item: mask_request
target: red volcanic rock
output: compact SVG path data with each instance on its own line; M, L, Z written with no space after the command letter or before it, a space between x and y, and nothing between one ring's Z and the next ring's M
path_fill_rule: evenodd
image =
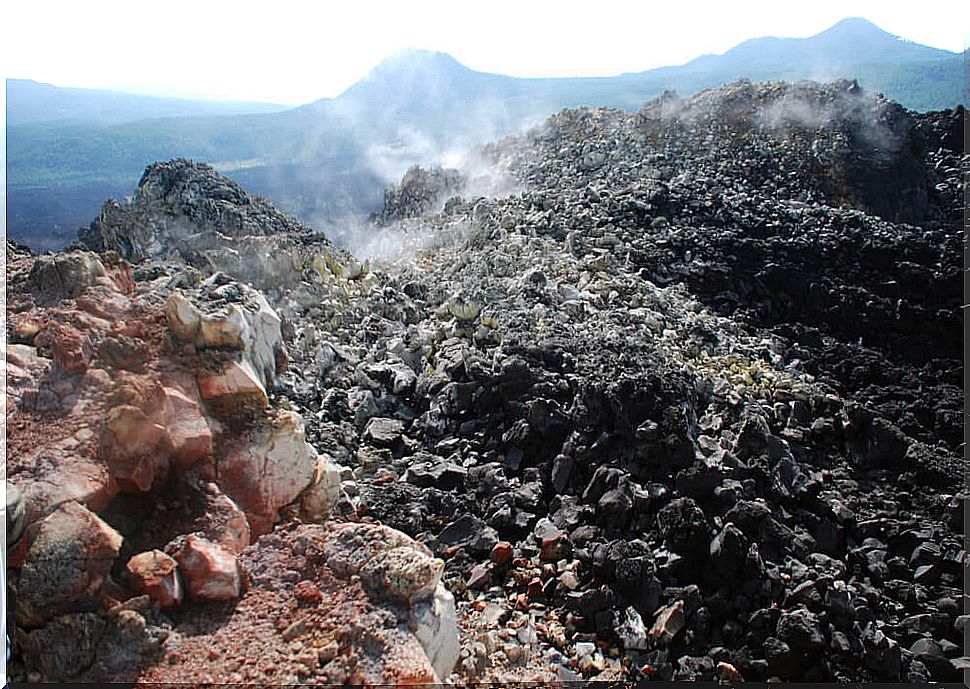
M174 557L180 568L189 593L193 598L203 600L230 600L238 598L241 592L242 580L236 556L223 547L200 536L193 534L179 540Z
M501 567L509 563L513 556L513 549L511 544L506 541L500 541L494 545L490 553L490 558L497 566Z
M102 455L107 463L109 471L122 490L147 492L166 477L169 469L169 456L171 444L166 429L154 421L136 406L125 404L112 408L102 430Z
M127 564L126 568L132 588L138 593L147 594L151 599L156 601L163 607L170 607L178 605L182 601L184 593L177 563L172 557L159 550L155 550L148 552L140 553L132 557Z
M222 456L216 459L220 486L231 496L247 515L253 534L258 536L271 530L278 517L278 509L295 501L316 477L318 454L305 442L302 419L295 412L278 412L271 425L257 432L245 433L225 448Z
M40 350L49 352L55 363L60 370L70 375L84 372L88 368L91 358L90 348L81 332L72 326L54 322L49 324L35 336L34 343Z
M11 561L20 569L17 619L21 627L53 629L62 621L80 615L111 625L125 616L138 626L127 605L181 606L189 615L197 608L184 601L236 600L243 594L244 573L238 562L255 535L271 531L285 505L324 521L338 498L339 475L330 457L319 455L305 440L303 421L297 414L270 410L266 389L285 361L278 318L260 294L239 285L246 298L243 307L200 311L199 342L179 342L156 294L135 294L126 263L80 253L50 259L16 255L8 305L13 341L8 347L8 473L24 493L26 533ZM72 654L85 639L48 652L65 660L49 677L82 676L104 680L105 658L140 652L141 637L96 633L97 665L76 669ZM375 677L436 679L419 641L407 630L389 634L387 653L401 656ZM393 588L399 570L407 571L406 584L425 581L422 568L397 561L398 553L378 557L368 571L373 588ZM300 604L323 603L334 595L334 585L313 580L293 590ZM121 519L128 541L125 587L108 576L121 551L122 537L95 513L101 511L112 524ZM385 616L355 584L352 605ZM210 289L231 297L235 293L224 277ZM140 493L139 497L118 496L119 491ZM243 617L243 628L252 628L253 619ZM167 541L166 553L152 548ZM143 667L133 655L129 667ZM145 512L130 514L132 504Z
M198 383L201 396L217 411L230 413L235 410L252 409L262 410L269 404L265 388L248 362L238 362L234 361L229 363L221 373L200 378Z
M100 255L105 269L107 279L98 279L98 283L109 287L115 292L126 295L135 293L136 285L133 279L131 265L117 253L113 251L107 251Z
M112 321L123 318L131 308L132 302L131 298L125 294L116 291L109 287L102 285L98 285L87 290L85 294L76 299L77 308L101 319Z
M180 465L187 466L212 456L213 448L212 432L197 396L194 398L181 389L174 387L164 387L164 399L161 418L162 424L168 433L173 452L173 457Z
M205 495L205 506L195 527L205 538L223 547L231 553L239 554L250 545L251 532L247 516L231 498L215 483L208 483L203 488Z
M272 685L309 684L340 684L353 681L366 686L413 684L436 685L444 682L454 664L440 658L436 667L428 647L458 650L457 626L444 610L409 607L401 601L377 601L353 581L334 575L328 560L319 551L333 533L333 525L314 524L278 528L249 547L239 558L249 575L246 590L239 602L224 616L192 615L193 630L180 635L180 662L154 664L139 675L138 682L180 684L241 682ZM381 544L406 542L403 533L390 538L390 529L380 534ZM280 572L296 571L303 579L294 585L281 581ZM378 528L351 524L351 529L372 534ZM347 545L361 540L345 533ZM244 662L249 658L258 658L257 664ZM182 610L191 611L189 604L183 603ZM442 628L436 636L430 628Z
M95 513L104 509L118 493L118 486L102 463L66 452L46 452L46 458L51 469L38 474L21 484L25 502L27 523L32 523L45 517L62 504L71 501L76 501Z
M297 583L294 589L294 596L301 604L315 604L320 602L324 598L319 588L312 582L305 580Z

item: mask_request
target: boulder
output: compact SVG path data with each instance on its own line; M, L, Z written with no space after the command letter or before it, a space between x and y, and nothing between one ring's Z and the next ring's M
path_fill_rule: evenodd
M170 329L177 339L194 345L199 349L218 349L239 351L265 389L272 388L285 362L280 359L280 353L285 351L281 331L281 320L260 292L221 273L215 273L188 296L176 291L166 301L164 310Z
M169 607L176 606L181 603L184 595L181 578L176 560L158 549L134 555L127 563L126 568L131 586L136 592L147 595L163 607Z
M108 276L105 266L95 254L88 252L71 252L63 254L39 257L35 260L27 277L25 288L41 303L53 304L66 299L76 298L82 294L90 287L97 284L98 279Z
M173 459L181 466L188 466L211 457L213 452L213 436L211 427L204 413L195 382L192 381L192 389L188 391L175 387L163 387L165 397L162 408L161 424L167 432L172 449Z
M174 559L177 563L189 595L198 600L233 600L238 598L242 589L242 578L236 555L220 545L198 535L193 534L186 537L181 537L172 543L167 549L174 552Z
M198 381L199 390L202 397L219 414L229 416L244 416L263 411L268 405L268 397L264 386L250 364L245 361L230 361L220 373L202 376Z
M123 404L110 409L102 430L101 439L101 452L111 474L122 490L146 492L166 479L170 465L171 442L165 427L153 421L144 411L133 405Z
M97 513L105 508L119 491L118 485L102 462L68 453L46 453L51 470L41 473L22 485L26 511L26 522L30 524L44 518L64 503L74 501Z
M312 485L320 486L318 470L319 458L316 452L305 440L303 419L295 412L281 411L271 418L264 428L247 432L229 442L216 462L219 485L239 506L246 514L254 537L269 532L278 519L278 509L295 501L306 488ZM332 495L332 474L324 471L327 483L322 489L324 495Z
M25 626L37 626L57 615L96 607L100 602L100 592L115 559L119 554L123 539L121 535L91 511L74 501L62 504L52 513L31 527L30 544L25 557L19 580L16 616L18 623Z
M336 526L324 542L324 552L328 566L338 576L345 578L359 576L363 588L372 600L405 606L409 611L409 626L423 647L439 681L444 681L451 672L458 660L457 614L453 597L440 582L445 562L432 556L427 547L399 531L385 526L346 523Z
M251 529L246 515L232 499L215 483L210 483L205 486L205 504L198 528L207 539L223 547L230 552L239 554L251 543Z

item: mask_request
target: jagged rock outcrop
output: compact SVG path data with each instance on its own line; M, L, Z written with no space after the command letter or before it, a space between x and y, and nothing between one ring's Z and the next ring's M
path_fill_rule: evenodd
M84 248L100 252L113 251L134 264L149 259L174 261L201 269L207 273L222 271L259 289L279 291L296 286L312 272L319 279L325 279L333 273L342 274L353 261L349 255L334 246L322 235L282 212L266 200L247 193L231 180L205 164L179 159L150 165L145 171L133 196L121 203L111 199L105 203L98 218L79 232L79 244Z
M465 179L459 171L454 169L444 169L436 167L427 169L415 165L407 171L399 184L385 190L383 208L373 219L378 225L385 225L398 220L417 217L439 209L449 198L459 195L465 186Z
M172 254L250 237L289 233L309 235L312 231L304 225L280 212L268 201L248 194L239 186L207 165L182 159L162 163L154 163L146 169L131 200L123 203L107 201L99 217L87 228L79 232L80 241L95 251L114 250L128 260L137 262L147 258L164 258Z

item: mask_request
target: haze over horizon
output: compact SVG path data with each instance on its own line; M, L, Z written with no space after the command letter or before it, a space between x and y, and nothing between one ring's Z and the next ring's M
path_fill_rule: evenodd
M251 101L296 105L338 95L390 55L409 48L445 52L474 70L524 77L607 76L684 63L704 54L720 54L745 40L767 36L801 38L817 34L847 17L862 17L905 40L960 53L968 44L967 17L956 17L952 4L934 0L914 6L891 6L871 0L840 2L825 0L802 7L784 7L762 2L707 7L700 14L694 6L672 4L664 7L632 6L611 0L598 3L595 12L578 13L547 3L514 4L503 0L491 4L488 13L450 7L439 1L403 5L380 2L307 9L300 3L285 0L269 8L258 4L193 3L177 0L150 15L127 3L101 2L97 13L88 5L50 1L15 5L5 11L10 31L0 50L5 78L24 78L65 87L108 89L161 96Z

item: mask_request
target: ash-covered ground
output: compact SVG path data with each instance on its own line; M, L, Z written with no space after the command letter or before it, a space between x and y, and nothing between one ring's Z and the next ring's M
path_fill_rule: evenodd
M458 683L560 680L956 681L963 666L965 552L961 300L964 183L963 110L915 115L849 82L754 84L742 81L685 100L668 93L633 114L614 110L565 110L538 128L476 151L474 172L413 170L387 196L386 209L361 231L420 238L413 253L388 263L353 257L201 165L178 160L149 167L132 201L108 205L75 248L116 253L131 262L135 293L150 307L184 291L204 292L236 280L260 291L279 322L280 348L265 375L269 408L303 417L306 441L340 476L340 496L329 515L332 522L381 523L407 534L444 562L440 580L455 598L456 658L428 657L436 672ZM152 681L205 681L207 662L196 657L209 642L210 664L225 656L253 610L262 609L253 642L273 647L273 671L239 675L219 665L226 681L319 677L369 681L344 666L342 675L306 670L304 641L292 630L307 595L285 605L265 563L307 549L306 510L269 509L215 471L215 481L254 525L283 522L239 556L261 575L236 611L201 621L192 595L176 609L143 611L146 628L167 630L140 660ZM138 541L143 523L121 527L122 500L164 501L189 470L175 463L146 484L127 481L96 510L129 541ZM24 272L7 280L14 294L11 327L44 317L43 286L27 275L30 258L8 251ZM38 421L37 394L18 397L7 417L14 441ZM340 600L340 588L316 561L305 573L292 564L295 580L316 576L327 601ZM499 197L474 197L484 173L517 192ZM115 604L124 600L126 548L111 572ZM36 652L14 668L57 679ZM29 485L32 467L18 465L11 479ZM277 642L265 618L283 618ZM47 629L32 618L24 638Z

